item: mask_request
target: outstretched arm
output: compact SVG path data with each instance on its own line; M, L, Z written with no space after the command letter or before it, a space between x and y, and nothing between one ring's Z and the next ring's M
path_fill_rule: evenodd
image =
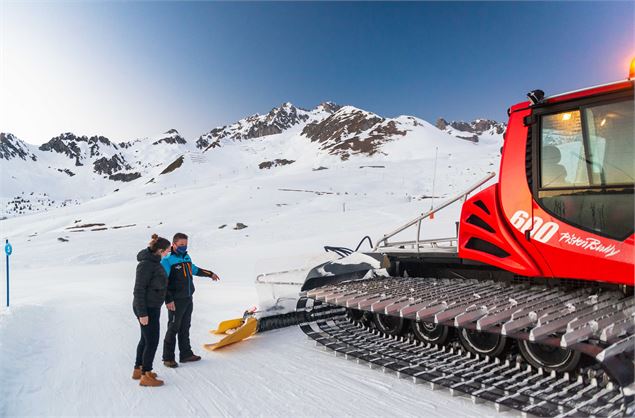
M212 278L212 280L216 281L220 280L219 276L210 270L205 269L195 266L192 262L192 273L197 276L203 277L207 277Z

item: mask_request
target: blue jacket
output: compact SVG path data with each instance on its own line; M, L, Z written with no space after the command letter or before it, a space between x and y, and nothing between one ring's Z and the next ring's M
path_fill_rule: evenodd
M191 297L195 290L193 280L193 276L211 276L212 272L200 268L195 265L187 253L182 255L172 251L169 255L165 257L161 260L161 264L168 275L168 281L166 297L166 303L172 302L176 299L183 299Z

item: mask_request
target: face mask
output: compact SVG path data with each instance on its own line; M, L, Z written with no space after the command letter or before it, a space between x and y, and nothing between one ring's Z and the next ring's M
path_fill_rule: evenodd
M185 254L187 251L187 246L179 246L176 248L176 252L180 254Z

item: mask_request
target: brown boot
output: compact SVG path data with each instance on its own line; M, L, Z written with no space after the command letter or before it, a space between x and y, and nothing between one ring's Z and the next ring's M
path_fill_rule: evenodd
M142 375L142 372L141 367L135 367L133 371L132 378L133 380L137 380L141 379Z
M164 366L165 366L169 368L174 368L178 367L178 363L176 361L172 360L167 360L169 361L163 361Z
M193 354L192 355L183 359L181 359L181 362L193 362L201 360L201 357L197 355Z
M165 383L163 381L156 378L156 374L155 374L151 372L145 372L142 376L140 380L140 386L152 387L156 387L161 386Z

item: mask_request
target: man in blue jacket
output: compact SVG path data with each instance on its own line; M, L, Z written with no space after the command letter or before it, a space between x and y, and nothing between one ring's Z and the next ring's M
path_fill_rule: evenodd
M195 266L187 252L188 235L182 233L178 233L174 235L170 254L162 259L161 263L168 276L168 281L166 299L166 305L168 309L168 328L165 336L163 350L163 361L165 366L173 368L179 366L175 359L175 351L176 341L178 336L179 356L181 362L199 361L201 357L194 354L191 348L189 337L189 332L193 307L193 301L192 296L195 290L193 280L193 276L209 277L216 281L220 278L211 271Z

